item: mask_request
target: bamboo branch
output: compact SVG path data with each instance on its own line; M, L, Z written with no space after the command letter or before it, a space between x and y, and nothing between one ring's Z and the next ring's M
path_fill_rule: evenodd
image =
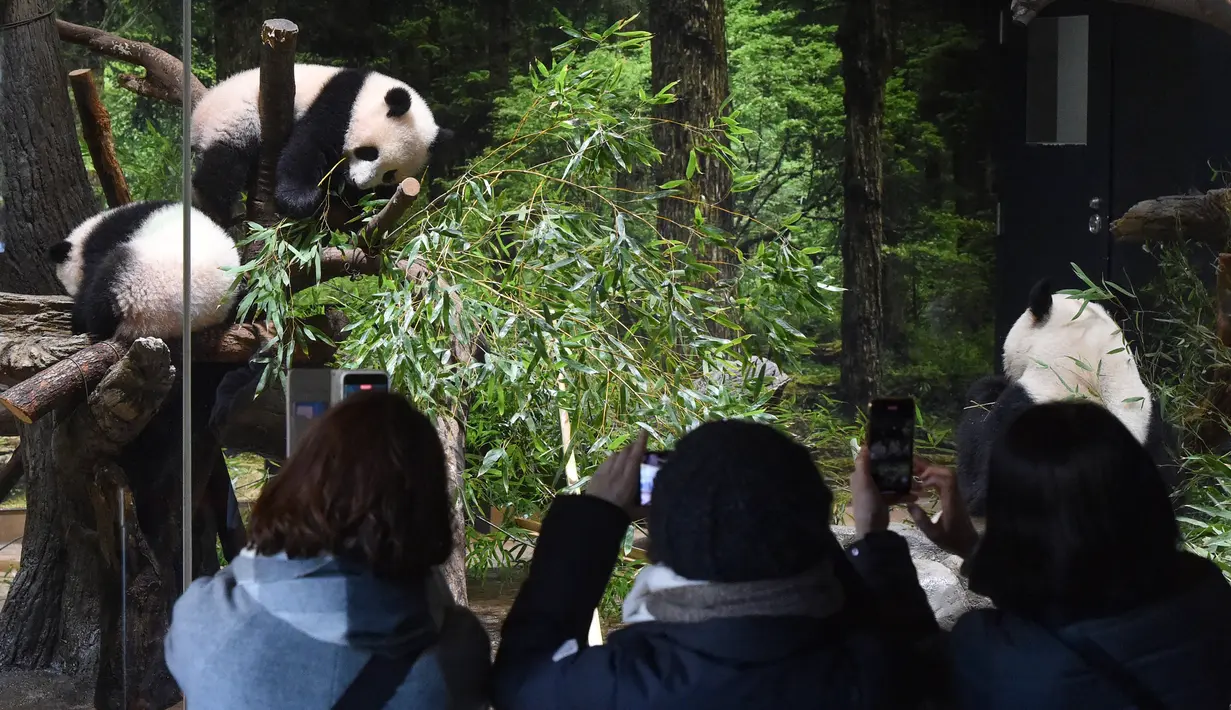
M129 77L132 81L120 83L139 94L175 103L182 103L183 93L182 81L183 65L181 60L164 51L144 42L125 39L98 29L71 23L57 19L56 25L60 40L84 46L94 53L145 68L147 74L143 77ZM192 79L191 97L194 107L206 91L205 86L194 75Z
M69 80L74 96L81 122L83 135L109 207L115 208L132 202L131 195L122 170L116 155L109 114L101 101L94 82L92 70L86 68L69 72Z
M255 189L248 205L249 219L265 226L273 224L277 220L275 195L277 162L290 136L295 117L294 107L296 90L294 66L298 27L288 20L271 19L264 22L261 32L261 51L259 77L258 109L261 133L260 157Z
M331 247L323 249L319 281L315 269L297 269L290 274L290 292L296 292L335 278L380 274L382 269L381 249L385 246L384 237L396 228L397 223L414 201L420 189L420 183L412 177L401 182L393 196L377 214L373 216L357 237L360 248L346 249ZM400 261L394 266L412 280L420 278L427 272L421 262L410 264Z

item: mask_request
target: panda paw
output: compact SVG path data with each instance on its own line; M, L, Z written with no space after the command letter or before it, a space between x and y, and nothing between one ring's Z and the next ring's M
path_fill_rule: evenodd
M293 185L279 184L276 191L276 199L278 211L285 216L297 219L303 219L310 218L319 211L322 201L323 191L314 186L309 188L298 187Z

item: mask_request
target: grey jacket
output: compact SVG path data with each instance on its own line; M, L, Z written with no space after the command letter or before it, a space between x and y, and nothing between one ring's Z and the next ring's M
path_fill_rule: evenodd
M418 590L393 586L329 557L289 560L285 555L263 556L246 549L232 564L212 577L196 580L175 605L165 644L166 663L193 710L330 710L375 651L393 654L419 653L418 658L387 707L391 710L477 710L486 707L491 641L474 614L454 604L438 573L431 575Z

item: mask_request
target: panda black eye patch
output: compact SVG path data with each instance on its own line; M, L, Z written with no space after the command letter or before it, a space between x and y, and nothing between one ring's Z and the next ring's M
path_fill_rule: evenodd
M354 150L354 157L360 160L367 161L376 161L379 157L379 152L377 148L370 146L364 146Z

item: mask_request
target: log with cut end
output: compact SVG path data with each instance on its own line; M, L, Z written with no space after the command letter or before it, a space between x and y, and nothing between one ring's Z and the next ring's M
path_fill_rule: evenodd
M78 399L97 384L112 365L119 361L128 348L114 341L104 341L81 349L0 393L0 402L19 421L29 424L48 412ZM265 324L239 324L227 328L211 329L195 334L193 344L194 360L202 362L243 364L275 337L273 331ZM296 351L295 363L306 365L326 362L333 357L335 348L324 343L314 343L308 351ZM341 333L335 333L327 316L319 316L304 320L335 340L341 337Z
M1141 202L1133 206L1120 218L1112 223L1111 232L1116 239L1129 243L1194 241L1204 243L1221 250L1226 246L1231 233L1231 189L1215 189L1203 194L1166 196Z
M295 54L299 29L294 23L283 19L271 19L264 22L261 32L261 48L259 74L258 109L261 133L261 147L254 194L249 201L248 218L265 226L271 225L277 220L275 195L276 185L276 167L283 149L289 139L295 118Z
M360 233L357 243L364 251L369 253L379 250L383 245L383 238L395 229L397 222L408 209L421 189L420 183L413 177L408 177L399 184L393 196L384 206L368 223Z
M69 73L69 80L80 117L83 136L88 148L94 168L99 180L109 207L114 208L127 204L132 201L130 192L116 154L109 114L101 100L94 82L93 71L87 68L75 70Z

